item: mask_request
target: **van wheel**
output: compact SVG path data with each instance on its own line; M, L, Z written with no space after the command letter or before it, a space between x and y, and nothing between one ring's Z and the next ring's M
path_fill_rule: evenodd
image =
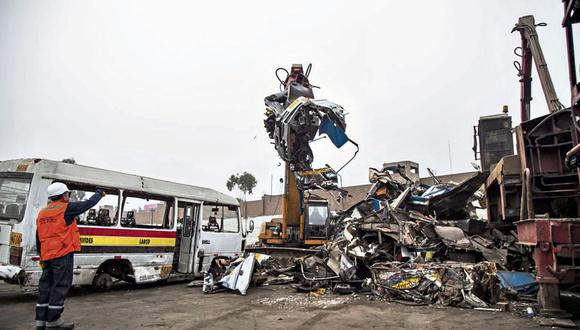
M93 282L93 288L98 292L107 292L111 290L113 286L113 282L112 278L109 274L105 273L99 273L94 277Z

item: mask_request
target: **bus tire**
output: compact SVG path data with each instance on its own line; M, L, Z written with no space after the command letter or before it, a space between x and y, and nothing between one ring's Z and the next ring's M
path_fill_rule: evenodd
M109 274L101 272L95 275L92 286L96 292L107 292L111 290L113 286L113 282L112 278Z

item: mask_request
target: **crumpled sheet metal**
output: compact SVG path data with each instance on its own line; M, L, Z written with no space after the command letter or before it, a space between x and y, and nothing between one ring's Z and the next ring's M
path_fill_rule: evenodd
M433 197L429 198L429 207L439 218L447 220L456 220L465 219L467 213L464 209L470 200L474 198L474 195L485 181L487 177L486 173L479 172L448 191Z
M282 159L290 164L294 172L310 170L313 159L312 149L309 144L318 136L325 134L338 149L349 141L356 145L346 134L345 110L341 106L328 100L314 98L312 87L303 72L298 72L288 76L284 84L284 91L272 94L264 99L266 110L264 124L269 137L273 142L275 148Z
M334 292L370 291L387 299L402 300L420 304L439 304L471 308L487 308L498 300L499 282L496 269L521 270L528 271L532 268L524 260L531 260L531 255L526 247L518 245L515 232L494 230L487 224L473 217L461 219L441 219L441 213L429 211L429 202L419 208L410 201L426 187L405 186L397 182L391 182L388 175L374 172L370 175L382 197L371 196L331 219L329 242L312 255L294 259L286 268L271 262L260 270L271 276L284 275L284 282L294 279L292 286L301 291L313 291L322 288L334 288ZM464 215L471 214L470 199L477 198L473 190L481 176L477 175L459 184L447 184L446 188L430 196L438 198L439 206L446 208L459 207ZM377 209L377 199L380 203Z
M366 283L375 293L384 297L420 303L437 303L447 305L474 308L486 308L498 299L498 281L495 274L496 268L509 269L508 252L516 256L526 256L526 251L514 246L517 241L512 233L503 233L491 230L487 224L474 218L456 219L440 219L438 212L430 213L428 201L423 209L409 204L416 191L412 186L403 187L391 182L386 172L382 174L371 170L370 175L377 192L389 183L390 194L384 194L380 210L375 207L376 195L354 205L333 220L333 234L330 242L323 251L327 251L327 267L340 277L339 282L351 285L355 283ZM447 188L431 196L443 204L448 202L450 207L460 207L464 215L470 214L469 204L471 198L478 198L472 190L482 176L476 175L460 184L447 184Z
M241 257L234 261L230 266L223 277L217 282L223 287L232 290L238 290L242 295L246 295L247 290L251 282L254 270L254 266L256 262L261 263L270 257L267 255L256 253L249 253L246 258Z
M0 265L0 279L2 279L13 282L16 282L19 274L22 270L22 268L17 266L11 265Z
M435 230L436 232L444 243L455 248L463 249L467 249L472 248L471 242L460 228L455 227L441 226L435 226Z
M464 307L488 307L488 304L496 303L498 287L493 263L484 262L476 264L437 264L433 263L421 264L413 264L394 262L372 264L373 283L376 287L375 294L418 303L437 303L445 305Z

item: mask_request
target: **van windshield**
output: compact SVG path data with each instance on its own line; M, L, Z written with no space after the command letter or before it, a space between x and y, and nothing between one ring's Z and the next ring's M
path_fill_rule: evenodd
M225 232L235 233L239 232L239 220L238 207L230 205L222 205L204 204L203 208L202 227L202 231Z
M0 176L0 220L8 219L9 220L15 219L19 222L23 219L28 195L31 183L31 178L12 176L8 177Z

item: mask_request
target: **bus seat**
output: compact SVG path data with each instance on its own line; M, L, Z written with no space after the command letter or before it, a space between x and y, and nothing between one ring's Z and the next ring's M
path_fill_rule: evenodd
M5 216L12 218L18 218L19 216L19 208L18 204L8 204L5 211Z
M88 220L92 220L96 219L96 210L94 209L90 209L88 212L88 214L86 218Z
M134 227L136 226L136 221L134 215L134 211L128 211L127 214L127 226Z
M216 217L210 216L208 220L208 227L207 225L208 230L212 231L219 232L219 225L217 222L217 221Z
M97 225L103 226L107 226L111 225L111 219L109 215L109 210L107 209L99 209L97 217Z
M83 220L83 224L91 225L95 225L97 220L96 219L96 210L94 209L89 209L88 213L84 221Z

